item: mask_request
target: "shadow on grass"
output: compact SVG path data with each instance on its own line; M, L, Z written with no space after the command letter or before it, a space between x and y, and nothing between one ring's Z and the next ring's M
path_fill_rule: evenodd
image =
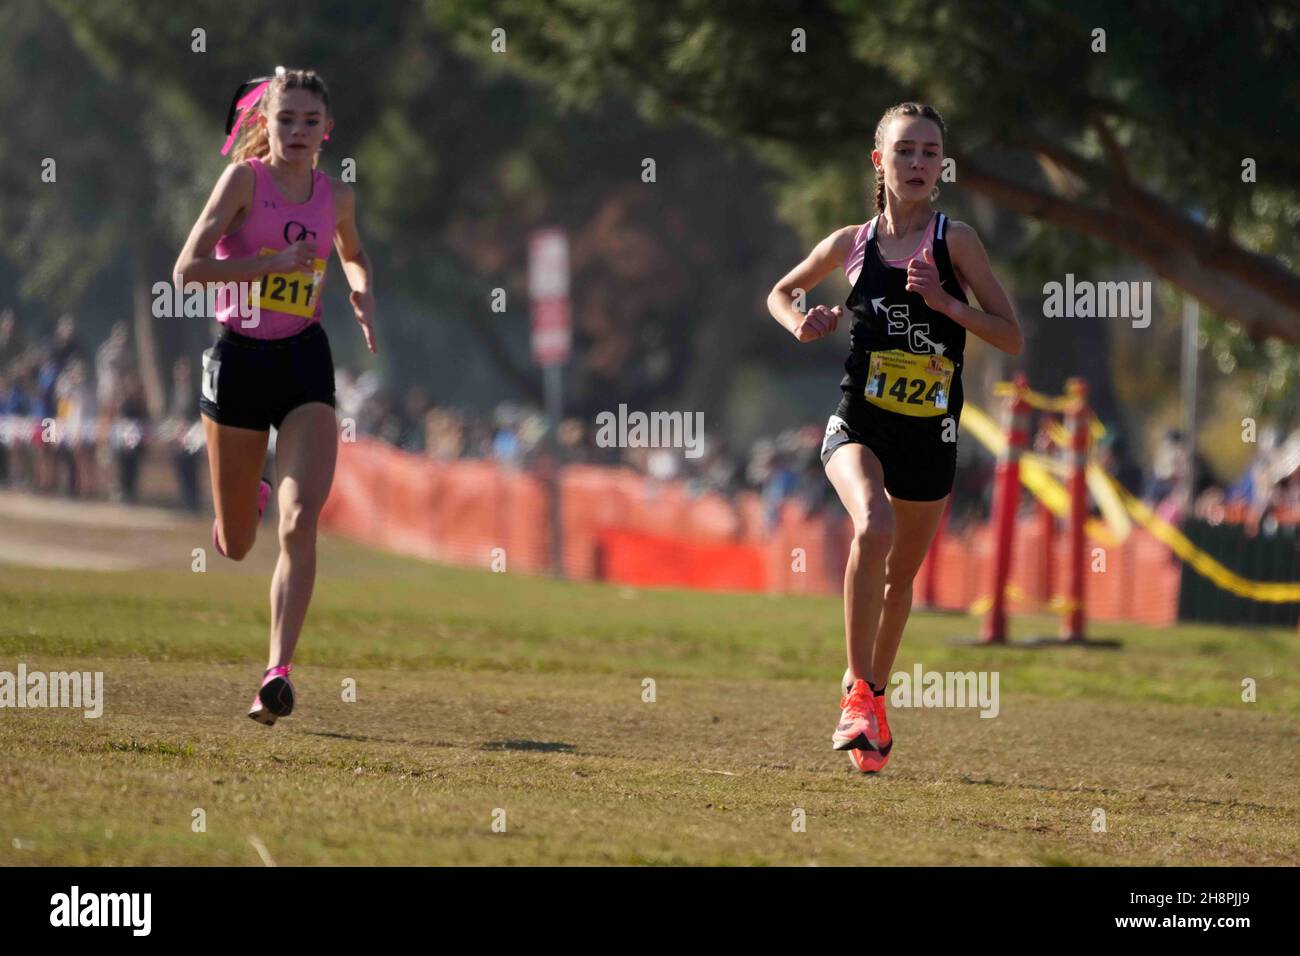
M480 749L487 750L500 750L573 753L576 749L574 745L566 743L523 740L502 740L485 742Z

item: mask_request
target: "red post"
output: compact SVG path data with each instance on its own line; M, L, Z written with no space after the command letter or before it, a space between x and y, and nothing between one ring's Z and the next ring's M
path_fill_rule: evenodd
M1087 384L1082 378L1071 378L1067 384L1067 394L1072 400L1067 416L1071 439L1070 462L1071 467L1070 484L1071 507L1068 533L1069 573L1067 603L1062 617L1060 636L1065 641L1085 641L1085 555L1086 543L1085 524L1088 513L1086 474L1090 436Z
M1008 447L997 463L992 521L995 535L995 550L992 580L992 603L984 621L980 638L982 643L1005 643L1007 639L1007 622L1005 592L1010 573L1016 520L1019 504L1019 459L1028 442L1028 426L1030 407L1023 395L1028 386L1026 375L1019 373L1013 379L1014 392L1003 411Z

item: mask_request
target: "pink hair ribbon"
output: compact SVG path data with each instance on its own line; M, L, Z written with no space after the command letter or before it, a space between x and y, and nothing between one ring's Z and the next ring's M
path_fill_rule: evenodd
M258 102L270 84L269 79L254 87L251 91L237 101L234 107L240 111L237 121L234 123L220 155L226 156L230 151L248 114Z

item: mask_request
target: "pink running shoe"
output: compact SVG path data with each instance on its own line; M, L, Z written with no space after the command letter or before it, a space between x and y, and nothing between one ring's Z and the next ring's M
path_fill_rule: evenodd
M259 521L264 514L272 489L271 484L264 478L260 480L258 495L258 515ZM212 537L214 548L223 556L227 556L225 551L221 547L218 536L218 525L215 518L212 529Z
M877 747L880 741L876 710L873 705L872 691L865 680L857 679L841 701L842 715L832 737L834 750L852 750Z
M295 693L289 675L294 665L288 664L271 668L266 671L260 688L251 705L248 716L258 722L268 726L274 725L279 718L287 716L292 713L295 701Z

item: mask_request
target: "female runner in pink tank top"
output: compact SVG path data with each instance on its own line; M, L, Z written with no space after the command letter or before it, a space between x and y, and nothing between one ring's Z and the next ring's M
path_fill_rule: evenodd
M1015 356L1024 342L1012 303L993 272L975 230L931 208L943 162L944 123L933 107L907 102L888 109L877 125L871 158L876 174L876 217L866 224L846 226L830 234L773 288L767 300L770 313L801 342L812 342L833 332L846 308L853 318L840 400L827 428L821 456L825 471L854 524L844 584L847 658L840 719L831 737L834 749L847 751L856 769L869 773L883 769L894 746L883 698L912 603L912 583L938 527L954 481L958 425L963 401L961 373L967 331ZM796 307L803 295L842 266L853 288L844 307L819 305L802 314ZM981 308L967 303L972 291Z
M335 247L351 290L350 301L371 353L375 352L372 324L376 312L371 265L356 231L354 189L316 170L319 151L332 125L327 86L314 71L277 69L275 77L246 82L237 93L227 123L226 154L234 146L232 158L190 234L174 268L177 283L223 284L215 295L216 319L223 328L215 344L204 353L200 404L206 436L215 514L213 541L219 553L240 561L250 550L273 486L262 475L270 428L277 428L276 474L280 551L271 586L271 624L268 666L248 715L267 726L293 711L294 691L288 676L315 582L317 519L331 488L337 452L333 365L328 340L320 323L322 286L331 247Z

